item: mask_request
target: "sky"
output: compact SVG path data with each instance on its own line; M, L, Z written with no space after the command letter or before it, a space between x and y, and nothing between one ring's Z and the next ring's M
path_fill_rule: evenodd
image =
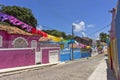
M111 17L111 13L109 13L109 9L110 10L115 7L116 7L117 1L118 0L0 0L0 4L3 4L7 6L12 6L14 5L24 7L31 9L33 14L37 20L38 22L38 28L47 29L55 29L66 33L67 34L71 34L72 30L72 27L74 27L74 35L82 37L83 36L93 38L95 39L99 37L99 33L104 32L108 33L109 29L110 29Z

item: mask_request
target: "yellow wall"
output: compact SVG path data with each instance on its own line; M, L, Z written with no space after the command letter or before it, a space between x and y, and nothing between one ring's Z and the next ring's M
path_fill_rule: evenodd
M110 44L107 48L108 57L108 61L110 68L111 66L111 58L110 60L111 56L111 48Z
M116 77L118 77L118 73L119 69L118 71L119 67L118 64L119 66L118 62L118 58L117 45L116 39L112 40L111 43L110 48L111 46L110 51L111 51L110 54L113 61L113 67Z

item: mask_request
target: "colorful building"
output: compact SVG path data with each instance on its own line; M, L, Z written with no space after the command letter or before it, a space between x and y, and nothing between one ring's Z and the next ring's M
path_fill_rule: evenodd
M16 27L9 26L5 25L0 25L0 69L7 68L18 67L22 66L26 66L35 65L35 53L38 46L37 43L38 45L38 41L40 37L41 36L34 35L30 33L28 33Z
M26 66L40 64L42 63L43 64L47 63L58 62L59 60L60 47L58 45L42 44L43 45L39 44L43 42L39 42L45 38L41 38L43 37L48 37L48 35L44 32L40 30L38 30L27 24L21 21L13 16L0 12L0 22L3 23L5 22L10 24L9 26L8 24L6 25L0 24L0 69L7 68L18 67L22 66ZM58 39L52 36L49 36L51 40L51 37L56 39L53 40L58 40ZM2 62L3 60L3 64ZM11 25L13 26L10 26Z
M38 41L40 37L39 35L35 35L30 33L28 33L16 27L9 26L5 25L0 25L0 48L25 48L36 47L37 48Z
M110 67L114 72L117 79L118 80L120 80L120 48L119 50L120 44L120 1L118 0L118 4L117 7L112 9L111 11L112 15L112 19L110 33L110 42L108 42L108 59Z

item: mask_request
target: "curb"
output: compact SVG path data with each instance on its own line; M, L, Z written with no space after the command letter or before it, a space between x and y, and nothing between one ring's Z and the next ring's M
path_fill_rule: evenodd
M61 62L57 62L53 63L43 64L37 65L27 66L21 67L9 68L5 69L1 69L0 72L0 77L4 76L13 75L11 74L16 74L27 71L37 70L40 69L44 69L46 67L59 64L64 64Z
M104 62L106 58L103 59L99 62L99 64L97 65L96 69L92 72L92 74L88 77L88 80L108 80L106 79L106 75L107 73L105 71L106 71L107 67L106 63ZM104 69L103 66L100 66L104 64L105 66L104 66ZM102 69L101 72L100 69ZM105 63L105 64L104 63Z

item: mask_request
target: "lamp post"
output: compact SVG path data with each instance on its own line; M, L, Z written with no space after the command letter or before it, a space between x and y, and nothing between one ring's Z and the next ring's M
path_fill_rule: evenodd
M74 25L72 25L72 41L74 37ZM72 43L72 60L74 60L74 58L73 51L74 53L73 46L73 41Z

